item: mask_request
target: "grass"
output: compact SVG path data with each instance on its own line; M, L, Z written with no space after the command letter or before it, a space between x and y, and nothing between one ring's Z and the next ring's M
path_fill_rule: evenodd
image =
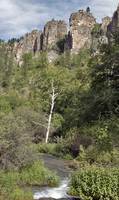
M54 186L58 185L59 181L59 179L57 175L44 167L43 163L38 161L37 163L36 161L33 165L26 167L19 172L12 172L14 171L6 172L0 171L0 200L32 200L33 198L33 196L31 192L29 191L25 192L24 188L27 186L36 186L34 185L41 186Z
M69 150L65 144L61 143L50 143L46 144L44 143L40 143L42 144L37 144L36 147L39 153L50 154L59 158L61 158L67 160L71 160L73 159L71 154L70 154Z
M57 144L55 143L47 143L49 144L43 143L39 143L41 144L37 144L36 146L39 152L41 153L45 153L55 155L56 151Z
M24 185L29 185L46 186L55 186L59 183L59 179L57 175L53 172L52 172L49 170L45 168L44 167L42 163L40 162L35 162L31 167L27 167L23 170L21 171L20 176L21 183Z

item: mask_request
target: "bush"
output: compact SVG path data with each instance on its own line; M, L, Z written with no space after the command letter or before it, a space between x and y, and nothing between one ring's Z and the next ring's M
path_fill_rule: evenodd
M60 142L58 143L54 143L44 144L46 143L37 144L36 147L38 150L38 152L43 153L54 155L54 156L59 157L66 159L72 159L72 156L70 154L68 145L64 144L66 143Z
M34 143L43 138L43 132L45 128L43 128L39 125L37 125L37 124L40 120L41 124L45 121L43 114L38 113L28 107L29 108L23 107L19 107L14 113L10 112L8 115L1 113L0 116L0 168L2 169L6 169L8 170L13 169L17 170L30 164L39 159L38 152L36 148Z
M0 171L0 200L6 200L4 199L15 200L33 200L32 193L28 191L27 192L27 193L22 189L19 187L20 181L20 176L18 172L8 172L6 173L2 171Z
M54 154L56 156L63 158L67 155L70 154L69 146L68 142L67 144L64 142L60 142L62 143L58 143L56 146Z
M53 143L45 144L47 143L40 143L42 144L37 144L37 148L40 153L44 153L53 154L55 153L56 147L57 144Z
M73 160L73 158L71 154L67 154L63 156L63 159L68 160Z
M0 112L7 113L8 114L12 109L9 102L6 98L2 96L1 98L0 96Z
M101 25L99 24L95 24L94 28L93 28L92 32L93 36L95 34L99 34L101 31Z
M32 193L27 191L28 192L21 190L23 189L17 188L15 189L14 189L12 193L10 195L10 200L33 200L33 198Z
M109 169L105 168L90 167L86 167L88 168L81 169L81 170L74 173L71 178L70 189L69 193L74 196L78 196L79 197L83 200L119 200L119 169L111 168Z
M119 148L114 148L112 152L111 151L112 159L112 163L115 165L119 166Z
M80 146L80 152L76 159L79 163L79 166L81 162L85 162L89 164L94 164L92 163L105 166L116 166L114 165L118 166L119 164L119 149L117 148L113 148L113 150L109 152L105 152L105 151L100 152L94 145L90 145L87 149L85 148L81 145Z
M37 158L37 153L33 147L32 144L32 133L31 135L29 130L28 132L28 124L26 124L26 121L20 116L16 116L11 113L10 114L2 118L0 122L0 138L1 142L0 145L0 168L3 169L7 170L12 169L19 169L35 161L38 157Z
M57 175L53 172L49 171L51 170L46 169L42 163L43 162L36 161L38 162L36 162L32 165L29 167L24 168L21 172L20 175L20 180L23 186L24 185L28 185L45 186L55 186L59 183L59 179Z

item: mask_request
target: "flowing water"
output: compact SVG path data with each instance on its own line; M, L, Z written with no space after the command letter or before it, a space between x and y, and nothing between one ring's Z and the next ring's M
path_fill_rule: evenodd
M35 191L34 189L34 198L35 200L39 200L40 198L44 198L48 199L46 198L61 199L63 198L67 199L68 197L67 193L68 187L68 179L63 179L65 180L62 180L59 186L59 187L54 188L50 188L46 187L47 188L41 188L38 192L38 190Z
M39 188L37 187L33 188L34 200L45 199L51 198L54 199L67 199L69 198L67 194L68 188L69 178L70 171L67 166L67 162L64 161L56 158L52 156L49 155L45 155L41 157L44 162L45 166L49 168L51 170L56 171L59 176L60 176L61 180L60 185L57 187L52 188L48 187L43 187Z

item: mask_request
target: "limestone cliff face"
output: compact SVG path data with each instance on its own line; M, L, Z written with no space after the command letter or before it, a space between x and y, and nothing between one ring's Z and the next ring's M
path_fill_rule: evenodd
M58 41L60 44L60 41L64 39L67 34L67 26L65 22L60 20L61 21L59 21L52 19L54 20L50 21L45 25L43 35L43 49L44 51L49 50L59 50Z
M117 9L114 13L113 18L112 16L112 21L111 22L108 26L107 34L110 41L113 40L113 36L115 33L119 33L119 4L117 8Z
M58 21L53 19L53 20L50 21L45 25L43 35L43 44L42 49L43 51L47 51L48 58L49 62L51 62L57 58L59 53L63 53L64 51L64 44L65 38L67 34L67 24L63 21Z
M24 53L30 53L34 54L41 51L48 51L48 55L49 61L51 61L57 57L57 53L61 52L59 51L64 51L63 46L65 44L63 44L65 37L65 36L67 33L67 26L65 22L63 21L59 21L54 20L50 21L45 25L43 33L42 32L37 30L33 30L32 32L25 35L20 41L16 42L10 47L12 52L14 55L17 62L17 63L21 63L22 61L22 57Z
M107 32L107 28L110 22L111 22L111 18L110 17L106 17L102 19L102 23L100 24L96 23L94 27L91 34L92 34L92 40L91 49L93 53L98 53L99 51L99 49L100 45L105 44L109 43L108 42Z
M35 54L33 53L37 52L41 50L41 40L42 32L37 30L33 30L31 33L27 33L22 39L21 38L19 42L15 42L12 48L12 52L15 56L16 61L19 63L21 61L22 57L23 54L26 53L31 53Z
M104 17L102 20L101 28L102 32L106 35L107 34L107 30L109 23L110 25L111 19L111 18L107 16L108 17Z
M69 32L67 32L68 28L66 23L64 22L66 21L58 20L54 20L54 19L46 23L43 32L42 32L38 30L34 30L30 33L27 34L22 38L18 41L11 44L8 43L8 51L13 53L14 57L18 64L22 62L22 57L24 53L31 53L34 55L38 52L42 51L46 51L48 56L49 61L51 62L56 59L59 54L60 53L64 53L67 49L71 51L70 52L74 53L78 53L81 49L86 48L91 48L94 53L99 52L99 45L107 43L112 40L113 37L112 37L114 33L119 32L119 5L118 7L114 14L112 19L111 20L108 16L103 19L101 24L96 23L95 19L92 15L89 10L85 11L84 10L80 10L77 12L71 14L69 21Z
M80 49L85 48L83 47L90 48L91 42L91 32L96 22L95 18L92 15L92 14L83 10L79 10L78 12L71 14L70 21L69 19L70 25L69 39L70 41L70 47L73 53L78 53Z

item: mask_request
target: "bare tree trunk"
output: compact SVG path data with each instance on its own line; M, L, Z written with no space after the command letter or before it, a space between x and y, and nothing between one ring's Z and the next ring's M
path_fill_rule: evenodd
M51 123L53 111L54 110L55 100L58 94L56 93L55 92L54 82L52 80L52 85L51 83L52 87L52 94L50 95L51 97L51 105L50 112L48 120L48 124L47 129L45 142L48 143L49 135L50 133Z

